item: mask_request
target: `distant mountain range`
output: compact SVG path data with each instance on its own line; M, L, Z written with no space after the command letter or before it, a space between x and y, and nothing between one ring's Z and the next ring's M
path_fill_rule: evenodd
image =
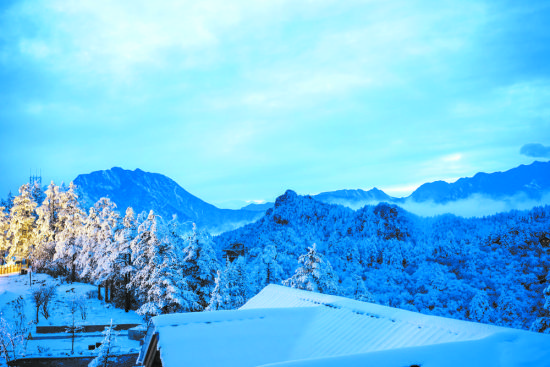
M238 210L220 209L192 195L171 179L161 174L145 172L139 169L132 171L116 167L111 169L79 175L74 181L79 190L81 204L88 210L100 197L108 197L116 203L122 215L130 205L136 213L152 210L168 221L175 213L181 222L195 223L215 233L219 233L256 221L269 209L273 207L274 203L250 204ZM355 208L370 204L385 202L399 205L410 202L445 204L479 196L495 200L501 200L512 197L519 196L533 200L540 200L542 196L550 192L550 162L536 162L529 165L522 165L504 172L488 173L479 173L470 178L462 178L453 183L439 181L423 184L409 196L404 198L393 197L376 188L367 191L359 189L355 190L342 190L320 193L311 197L315 200L330 204L337 204Z
M453 183L448 183L444 181L437 181L423 184L409 196L400 198L390 196L376 188L366 191L361 189L351 190L340 190L312 195L313 198L324 203L345 205L353 208L357 208L367 204L375 204L381 202L400 204L410 201L421 203L431 202L437 204L443 204L479 196L495 200L500 200L524 194L525 199L540 200L543 195L550 192L550 162L535 162L529 165L522 165L504 172L486 173L478 173L470 178L462 178ZM245 207L248 210L265 210L273 206L272 202L262 204L251 204Z
M474 195L482 195L497 200L521 194L525 195L526 198L538 200L542 195L550 190L550 162L540 162L536 161L529 165L522 165L504 172L486 173L478 173L470 178L462 178L453 183L448 183L443 181L439 181L428 183L422 185L410 195L410 198L417 202L431 201L442 204L468 198Z
M161 174L145 172L139 169L132 171L116 167L109 170L96 171L89 174L81 174L73 182L77 185L82 206L87 209L92 206L102 197L108 197L115 203L123 216L127 207L131 206L137 214L151 209L165 220L170 220L175 213L181 222L195 223L200 226L207 228L213 232L220 232L252 222L259 218L263 213L257 211L220 209L192 195L171 179Z

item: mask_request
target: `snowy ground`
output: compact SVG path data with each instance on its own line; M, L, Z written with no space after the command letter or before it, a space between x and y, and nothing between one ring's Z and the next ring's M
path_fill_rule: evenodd
M36 334L36 326L62 326L71 325L73 317L69 309L69 300L73 297L83 297L86 305L86 320L83 320L79 311L75 312L75 325L102 325L109 324L112 318L113 324L139 324L143 322L142 318L133 311L127 313L93 297L89 298L88 293L97 291L97 287L89 284L77 283L68 284L44 274L32 274L33 288L42 284L54 284L56 288L56 293L50 307L50 317L46 320L44 316L40 313L38 325L35 323L36 315L36 309L32 301L28 275L13 274L0 276L0 316L13 325L16 319L13 303L20 296L24 298L25 323L29 325L29 330L31 337L25 348L21 348L21 353L28 357L66 356L71 354L71 347L72 341L69 334L65 333L47 334ZM103 340L101 332L77 333L74 342L74 356L93 356L96 351L89 351L87 346ZM129 340L127 336L129 331L119 331L116 343L121 353L137 353L139 349L139 341Z

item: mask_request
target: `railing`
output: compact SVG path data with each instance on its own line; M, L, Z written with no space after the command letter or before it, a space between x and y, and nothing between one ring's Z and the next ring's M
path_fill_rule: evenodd
M0 266L0 275L15 273L19 273L21 270L22 269L28 269L28 265L26 264L14 264L12 265L4 265Z

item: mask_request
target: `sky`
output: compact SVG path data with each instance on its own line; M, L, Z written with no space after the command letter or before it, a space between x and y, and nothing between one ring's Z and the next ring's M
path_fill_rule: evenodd
M186 1L104 0L5 0L0 2L0 198L27 182L30 173L41 172L44 183L66 183L84 173L118 167L162 173L199 198L221 207L237 207L247 201L272 200L289 188L303 195L335 190L377 187L394 196L406 196L422 183L472 176L476 173L502 171L550 157L550 3L546 1L467 0L419 1L347 0Z

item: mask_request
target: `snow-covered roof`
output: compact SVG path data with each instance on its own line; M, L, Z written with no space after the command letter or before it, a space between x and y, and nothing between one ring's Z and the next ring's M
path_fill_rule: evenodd
M388 307L274 285L269 285L238 310L165 315L152 318L158 340L158 345L164 367L180 365L191 366L261 366L274 363L281 366L319 366L364 365L369 361L377 365L391 365L400 366L416 364L424 366L441 365L441 361L451 355L464 363L474 352L483 362L500 360L504 352L529 345L546 358L550 358L550 336L482 324L425 315ZM399 354L406 360L398 359ZM393 353L399 349L400 354Z

